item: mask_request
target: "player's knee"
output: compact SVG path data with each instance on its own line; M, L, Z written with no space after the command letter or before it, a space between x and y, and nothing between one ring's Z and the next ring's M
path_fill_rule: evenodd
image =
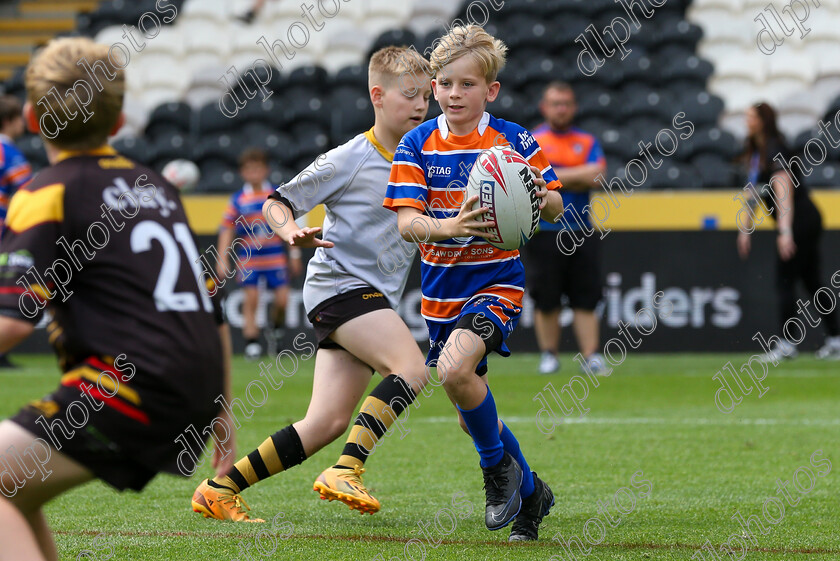
M452 388L460 385L471 376L475 376L474 368L462 360L452 364L444 364L439 361L437 370L438 376L445 388Z

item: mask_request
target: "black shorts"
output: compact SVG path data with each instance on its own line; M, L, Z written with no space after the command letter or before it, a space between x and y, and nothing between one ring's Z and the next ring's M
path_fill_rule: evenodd
M602 290L600 259L600 240L596 233L584 239L583 243L570 255L563 254L559 249L557 243L558 231L539 231L524 247L527 287L537 309L543 311L551 311L561 308L561 296L565 294L572 309L594 310L601 298Z
M110 398L82 397L79 387L70 385L68 381L79 377L84 366L64 372L61 384L55 391L41 399L28 404L10 419L58 451L86 467L99 479L120 490L131 489L139 491L160 471L178 474L178 454L183 448L176 440L191 423L201 431L216 416L210 408L201 414L191 413L178 405L183 400L173 393L161 390L156 392L132 392L129 396L134 403L123 401L120 394ZM193 452L200 456L204 450L204 442L192 444ZM218 404L212 404L212 408L218 409ZM121 384L123 391L128 384ZM136 395L143 395L140 402Z
M343 348L329 337L338 327L355 318L380 309L390 309L391 307L387 299L382 293L371 287L366 287L353 290L330 298L320 303L307 315L314 328L319 348L330 349L341 349Z
M487 375L488 369L485 359L488 355L499 347L504 340L503 332L494 322L487 320L482 322L476 321L483 313L477 314L467 314L461 317L456 324L453 330L458 329L465 329L479 336L483 341L485 345L485 352L483 358L476 367L475 373L479 376ZM487 328L491 330L487 334Z

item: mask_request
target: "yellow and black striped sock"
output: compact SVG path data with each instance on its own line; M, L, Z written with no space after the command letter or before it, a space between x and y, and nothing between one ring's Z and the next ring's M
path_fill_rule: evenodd
M414 392L403 379L396 375L389 375L378 384L364 402L352 428L341 456L336 465L340 467L354 468L363 466L367 458L377 446L378 442L401 413L415 400L416 396Z
M213 478L208 482L211 487L224 487L239 493L257 482L301 463L307 458L299 436L293 426L289 425L265 440L258 448L236 462L233 468L227 475Z

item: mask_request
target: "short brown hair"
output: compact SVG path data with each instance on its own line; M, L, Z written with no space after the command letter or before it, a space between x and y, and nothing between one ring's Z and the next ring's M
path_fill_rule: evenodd
M507 46L500 40L495 38L478 25L455 26L445 35L436 41L437 45L430 56L431 67L436 77L444 66L465 55L471 55L480 68L488 84L495 81L506 60Z
M75 37L53 39L32 58L26 70L25 79L27 98L41 123L44 114L52 110L56 120L63 120L67 116L66 126L57 131L52 137L42 129L42 134L53 144L63 149L82 150L94 148L105 144L109 135L116 125L121 114L125 89L125 73L121 68L113 66L109 58L109 46L94 43L90 38ZM94 67L103 65L112 72L109 76L106 72L104 81L94 77L94 84L88 83L92 78L81 61ZM55 101L55 94L47 95L54 88L69 113L65 114L64 107L54 108L50 103ZM78 92L79 87L85 90L89 103L80 103Z
M570 84L566 82L558 80L554 80L547 84L543 91L543 95L549 91L554 90L562 92L570 91L574 96L574 90Z
M407 82L408 87L414 86L418 79L427 79L431 74L429 62L413 48L404 46L388 46L374 52L370 60L368 70L368 85L370 89L377 84L387 89L400 81L400 77L411 75L413 79ZM410 95L408 91L403 92Z
M268 156L266 152L259 148L251 147L244 150L239 156L238 161L240 168L244 166L246 163L255 162L263 164L267 166L268 164Z
M22 118L22 107L20 102L16 97L9 95L0 96L0 129L9 121L11 121L17 118Z

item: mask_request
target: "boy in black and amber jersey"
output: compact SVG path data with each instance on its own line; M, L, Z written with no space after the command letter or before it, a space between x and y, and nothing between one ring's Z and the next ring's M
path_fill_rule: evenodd
M120 127L125 75L110 65L107 47L82 38L54 40L35 56L26 71L27 101L24 112L30 130L42 132L51 165L12 198L0 250L0 353L29 336L46 309L53 314L48 337L58 353L62 374L59 388L0 423L0 453L5 453L10 477L0 478L0 559L57 559L56 550L40 507L59 493L97 477L119 489L141 489L160 471L178 473L175 460L181 448L175 440L190 424L204 428L219 413L219 404L213 401L225 391L222 350L214 309L198 260L198 252L176 189L156 173L121 156L107 146L106 138ZM88 104L83 108L78 81L89 79L80 63L83 59L96 70L97 84L90 84ZM47 97L48 91L67 92L63 107ZM51 110L53 120L74 116L48 132Z

